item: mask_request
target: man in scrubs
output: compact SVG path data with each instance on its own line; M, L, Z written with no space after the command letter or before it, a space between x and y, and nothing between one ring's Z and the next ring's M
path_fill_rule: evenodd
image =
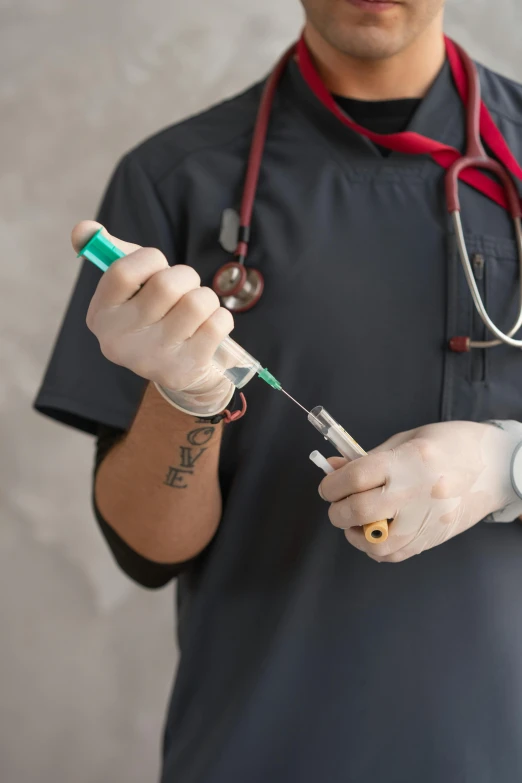
M262 271L266 288L257 306L233 318L210 288L216 270L231 259L220 231L224 210L238 207L262 84L146 140L122 158L106 191L97 220L127 254L103 275L87 261L83 264L35 406L44 413L98 437L94 499L97 520L119 565L142 586L159 588L177 577L178 635L181 656L164 735L163 783L510 783L522 781L522 507L510 466L522 436L522 355L510 346L454 354L447 343L455 334L485 339L461 270L443 198L443 170L428 156L394 152L346 126L314 95L292 59L276 92L254 211L248 265ZM364 128L387 134L408 130L464 150L464 111L445 55L442 0L302 0L306 14L305 41L315 68L339 107ZM352 463L334 459L335 472L322 479L307 455L324 443L300 409L256 379L247 386L248 412L225 426L222 411L240 406L229 383L210 364L216 345L233 329L233 338L263 363L304 406L324 405L371 454ZM491 318L508 328L516 317L517 256L509 214L484 194L460 183L464 237ZM522 87L479 66L484 101L518 161L522 160ZM361 526L380 519L392 519L386 543L367 543ZM72 233L77 251L99 226L83 221ZM209 417L197 415L202 398L213 408Z

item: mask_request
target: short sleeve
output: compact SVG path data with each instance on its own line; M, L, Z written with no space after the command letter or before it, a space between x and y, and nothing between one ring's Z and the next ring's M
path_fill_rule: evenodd
M57 420L87 432L95 434L98 423L126 430L130 427L147 382L126 369L112 363L103 356L96 338L86 326L86 315L90 301L102 273L88 261L84 261L61 325L41 386L34 403L36 410ZM169 220L154 186L138 161L130 154L122 159L115 171L106 190L97 218L110 233L124 240L142 245L161 249L171 264L174 263L172 233Z

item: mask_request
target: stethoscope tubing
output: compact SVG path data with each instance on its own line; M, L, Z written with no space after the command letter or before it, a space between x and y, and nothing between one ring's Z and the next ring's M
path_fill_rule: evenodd
M466 151L447 171L445 177L445 188L446 204L452 219L460 259L472 299L478 314L485 326L498 339L483 341L468 340L468 348L491 348L504 343L516 348L522 348L522 340L513 338L522 325L522 250L521 207L519 195L514 181L507 169L488 155L481 140L480 127L481 89L479 77L476 66L464 50L455 43L467 76L468 93L466 108ZM460 205L458 185L460 173L466 168L484 169L496 176L504 189L508 210L513 220L517 250L519 279L519 301L517 318L512 328L506 334L495 324L488 314L476 283L466 246L460 213Z
M455 44L466 73L468 92L466 103L466 151L447 170L444 183L446 206L452 220L458 253L473 302L479 316L486 327L496 339L477 341L466 338L452 338L450 346L456 341L465 346L451 349L460 351L475 348L491 348L503 343L516 348L522 348L522 339L513 338L522 326L522 208L515 181L504 165L488 155L482 143L480 120L482 102L480 81L476 66L464 50ZM459 176L463 170L472 168L489 170L499 181L504 191L508 210L513 219L518 259L519 280L518 284L519 298L518 315L512 328L505 333L495 324L488 314L476 283L466 246L460 213ZM278 85L289 61L297 50L297 44L293 44L282 56L269 76L263 89L257 113L248 159L240 209L238 238L234 255L236 260L225 265L217 271L212 286L232 312L244 312L256 304L263 292L262 275L255 269L248 270L250 275L255 273L262 280L251 297L246 288L247 272L245 265L249 247L251 220L273 102ZM226 290L221 286L222 274L236 267L238 278ZM242 292L244 301L239 300Z
M460 212L456 210L451 213L453 225L457 242L458 252L469 289L476 309L482 321L488 330L499 339L484 341L469 341L469 348L488 348L497 346L504 343L516 348L522 348L522 340L512 338L522 326L522 228L520 218L514 217L514 223L519 266L519 279L518 283L519 295L519 302L518 315L515 323L511 329L505 333L500 330L488 315L476 283L465 242Z

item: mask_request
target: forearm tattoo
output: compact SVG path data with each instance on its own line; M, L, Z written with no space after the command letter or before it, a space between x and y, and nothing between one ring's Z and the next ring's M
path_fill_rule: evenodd
M176 466L169 466L167 474L163 483L168 486L173 488L184 489L189 486L187 482L189 476L193 475L196 463L206 449L206 446L213 437L215 430L215 426L209 426L208 421L204 419L196 419L196 423L203 424L207 426L198 427L187 433L187 445L179 446L179 464Z

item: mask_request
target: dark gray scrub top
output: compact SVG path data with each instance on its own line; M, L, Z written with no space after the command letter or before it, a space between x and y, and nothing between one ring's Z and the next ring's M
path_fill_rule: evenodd
M178 633L181 657L165 733L163 783L513 783L522 780L522 529L520 524L480 524L445 544L400 564L378 564L351 547L327 519L327 506L316 493L321 473L307 458L313 448L332 453L298 408L257 379L247 387L248 415L225 430L220 466L224 511L218 533L204 552L181 569L178 581ZM265 365L306 407L322 404L369 450L396 432L447 419L522 418L522 355L508 346L458 355L446 350L449 337L465 334L483 337L455 251L443 200L443 171L429 158L393 153L384 159L371 143L344 127L317 101L291 63L276 97L254 212L249 264L262 270L267 285L256 308L237 317L233 337ZM253 123L260 93L259 86L151 138L122 159L109 186L99 217L112 233L131 242L160 247L171 261L194 265L206 285L230 255L218 244L222 210L239 205ZM85 312L101 273L84 263L36 403L39 410L92 433L100 423L124 429L130 425L144 387L144 381L105 360L85 324ZM515 316L517 267L512 228L505 212L477 191L460 186L469 255L485 260L476 265L490 315L506 328ZM410 129L463 148L463 113L447 64L410 122ZM480 68L484 99L515 155L522 161L522 87Z

